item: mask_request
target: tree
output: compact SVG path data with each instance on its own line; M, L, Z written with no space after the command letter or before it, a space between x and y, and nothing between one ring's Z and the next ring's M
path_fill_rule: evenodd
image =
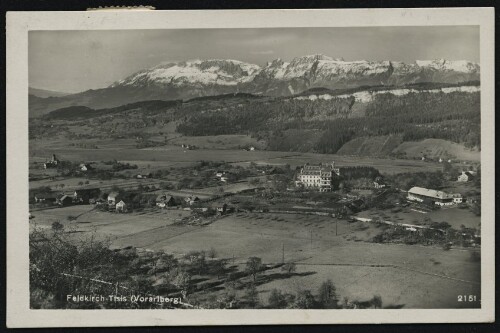
M220 278L221 275L225 273L226 269L226 260L220 259L222 260L218 260L212 261L210 268L210 272L211 274L215 274L218 277L216 278Z
M304 309L311 309L315 307L316 302L310 290L302 290L297 293L295 300L294 306L295 308Z
M209 258L213 259L217 256L217 252L214 247L212 247L208 250L207 254Z
M64 228L63 224L58 221L56 221L52 223L51 228L54 232L59 232L63 230Z
M382 298L380 295L374 295L371 301L372 304L375 309L379 309L382 308L382 303L383 305Z
M186 292L186 295L189 291L191 282L191 275L185 271L183 270L179 270L174 278L172 282L175 286Z
M338 297L336 293L336 288L330 279L328 279L321 284L318 294L319 302L324 308L336 308L338 307L337 302L338 304Z
M251 257L247 260L246 264L246 268L245 270L252 275L254 283L256 280L257 274L259 273L262 268L262 262L261 258L257 257Z
M268 299L268 303L269 307L273 309L277 309L286 308L287 305L285 295L280 291L282 290L273 289L270 294L270 295Z
M251 283L247 288L245 292L245 298L248 304L251 308L256 308L259 303L259 298L257 289L254 283Z

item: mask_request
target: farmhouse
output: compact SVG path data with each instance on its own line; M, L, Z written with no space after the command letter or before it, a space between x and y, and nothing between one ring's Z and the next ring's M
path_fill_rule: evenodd
M463 198L461 194L459 193L455 193L451 195L453 199L453 201L455 204L459 204L463 202Z
M381 177L377 177L373 183L375 189L379 189L387 187L386 186L386 184L384 184Z
M73 204L73 198L71 196L67 195L63 195L59 197L58 197L56 202L57 202L58 205L63 206L68 206L72 204Z
M216 207L217 213L221 215L225 214L227 210L227 204L225 203Z
M87 204L89 203L91 199L95 199L94 200L98 198L101 192L99 188L89 188L87 189L81 189L75 190L74 195L73 193L74 201L77 202Z
M166 194L161 194L157 196L156 201L156 205L159 207L163 208L169 206L167 207L175 206L176 204L176 202L173 196Z
M112 192L108 194L108 199L107 197L108 204L113 206L115 205L119 194L117 193L119 192Z
M52 168L56 168L60 161L57 158L55 154L53 154L51 158L51 159L44 163L44 169Z
M321 192L326 192L332 190L333 181L334 177L341 175L339 169L334 167L334 161L330 164L311 165L307 163L302 167L298 176L298 185L301 185L307 188L313 188L317 189Z
M122 200L120 201L116 204L116 212L125 212L127 211L127 207L126 203Z
M474 177L472 173L471 172L467 172L463 171L462 172L458 177L457 181L460 182L466 182L471 181Z
M418 187L412 187L408 192L407 200L411 201L418 202L430 201L436 205L443 206L447 206L455 204L453 195L440 191Z
M81 171L88 171L93 169L91 165L89 164L83 163L79 165Z
M199 202L200 199L196 196L190 196L185 198L184 199L184 200L187 204L192 205L198 202Z

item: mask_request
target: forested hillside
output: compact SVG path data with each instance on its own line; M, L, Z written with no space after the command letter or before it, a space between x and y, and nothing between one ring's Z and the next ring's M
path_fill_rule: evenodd
M430 93L422 92L400 96L389 94L376 95L373 101L364 105L365 113L364 117L353 117L351 111L355 103L354 98L333 98L329 100L308 100L278 99L271 101L252 103L213 112L204 112L193 115L178 125L177 131L185 135L249 134L275 142L291 131L300 136L297 130L308 132L314 130L320 134L314 146L315 150L322 153L335 153L347 142L357 137L371 136L400 135L403 141L416 141L428 138L444 139L463 144L468 147L480 147L480 93ZM294 150L288 147L283 150Z
M358 95L346 95L345 91L325 94L326 90L318 90L318 95L283 97L277 98L244 94L233 94L221 96L199 98L188 101L148 101L129 104L114 108L98 109L76 106L56 110L41 118L30 122L30 138L58 135L63 135L69 138L131 138L141 141L139 147L165 144L170 137L188 136L247 135L263 143L263 147L270 150L348 154L370 156L386 156L395 152L399 144L406 142L416 142L426 139L440 139L459 144L463 147L480 148L480 93L468 91L444 92L438 89L428 90L408 90L404 93L387 90L368 90ZM75 133L71 129L74 124L81 128ZM397 151L398 156L405 153Z

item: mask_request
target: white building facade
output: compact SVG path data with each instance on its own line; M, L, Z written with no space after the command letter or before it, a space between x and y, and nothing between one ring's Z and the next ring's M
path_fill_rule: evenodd
M333 178L339 176L340 172L339 169L334 167L334 161L330 164L326 164L312 165L306 164L302 167L298 176L297 183L299 185L301 185L307 188L312 188L317 189L321 192L327 192L332 190Z

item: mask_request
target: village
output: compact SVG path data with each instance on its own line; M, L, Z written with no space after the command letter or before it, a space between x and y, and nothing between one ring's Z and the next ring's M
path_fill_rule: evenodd
M470 189L464 194L417 186L404 189L390 177L385 177L372 167L339 167L334 163L306 164L293 169L288 165L278 166L251 164L247 167L235 166L226 163L200 162L196 167L178 170L158 170L147 173L134 173L137 166L115 161L99 163L93 162L74 163L58 159L54 154L43 164L43 170L56 171L59 178L86 177L86 182L80 181L75 186L63 188L63 184L30 189L30 219L34 218L40 211L80 205L111 214L132 214L147 210L179 210L192 213L193 218L185 218L186 221L205 219L212 221L216 218L240 212L299 214L313 214L355 221L386 223L395 226L403 226L406 231L416 232L424 228L436 228L437 222L425 217L425 222L410 223L398 217L393 221L370 215L374 208L398 213L403 210L414 212L424 216L439 210L480 212L480 197L472 185L479 175L471 166L464 170L458 170L448 162L440 175L449 179L448 183ZM469 231L467 244L480 245L478 226L466 223L457 225L454 221L440 221L441 225ZM117 178L121 181L112 183L99 182L100 186L90 184L89 180L98 179L111 180ZM186 176L190 171L192 177L169 182L176 171Z

